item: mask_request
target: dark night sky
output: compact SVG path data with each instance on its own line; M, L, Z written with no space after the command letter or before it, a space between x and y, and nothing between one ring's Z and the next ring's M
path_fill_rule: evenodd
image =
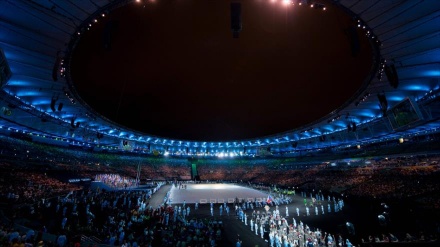
M359 89L371 66L371 51L366 39L359 34L361 45L360 54L355 57L351 56L350 41L345 30L355 23L341 10L329 4L326 11L318 10L303 6L286 7L266 1L242 1L243 29L238 39L233 39L230 27L230 1L186 1L164 0L143 5L133 3L112 12L83 35L74 53L71 70L74 82L81 97L98 112L112 120L133 129L167 138L192 140L219 141L259 137L290 130L319 119L339 107ZM103 44L110 40L110 48L106 49Z

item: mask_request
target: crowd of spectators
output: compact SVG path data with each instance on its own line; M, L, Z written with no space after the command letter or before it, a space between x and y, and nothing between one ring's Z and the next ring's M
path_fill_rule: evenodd
M48 224L40 226L40 230L26 229L26 231L15 229L11 226L0 225L0 246L14 246L26 243L30 246L45 246L49 247L56 246L73 246L82 242L80 234L91 236L87 239L94 239L96 244L103 244L109 246L166 246L170 247L177 246L217 246L216 244L222 237L221 226L209 218L198 218L181 212L182 211L165 204L154 208L148 204L153 192L157 191L164 183L160 183L151 191L134 190L104 191L86 190L70 193L65 197L60 197L45 201L33 210L27 217ZM43 238L43 234L47 232L55 233L55 237L50 240Z
M400 236L396 236L395 234L389 233L384 233L376 235L369 235L363 238L361 238L361 243L365 244L372 243L378 243L376 244L385 243L383 244L392 243L399 243L397 242L406 243L425 243L434 242L438 240L438 236L436 236L432 234L427 235L422 231L414 234L407 233L403 234Z
M112 188L117 189L130 188L135 187L139 185L139 181L136 179L130 177L124 176L122 176L118 174L97 174L94 179L95 182L101 182L111 187Z
M0 197L16 204L33 203L43 198L50 198L66 194L72 191L80 190L83 188L77 185L60 181L52 177L48 176L42 171L38 170L26 169L18 167L14 167L10 164L0 163Z
M212 159L201 160L197 162L198 173L201 180L250 182L254 184L276 184L283 187L294 187L302 189L319 189L338 192L360 197L367 196L378 198L423 196L439 189L437 179L440 159L438 155L405 155L392 157L382 157L370 159L359 159L349 162L335 161L307 162L296 162L292 159ZM3 146L1 152L6 157L0 167L4 171L0 177L4 182L1 186L4 195L8 190L18 197L32 199L39 193L48 194L48 190L54 194L78 189L61 178L61 174L76 178L95 178L100 174L119 174L129 180L136 177L140 165L140 181L155 180L182 180L191 178L191 168L188 159L140 157L127 155L109 154L102 154L91 155L85 150L66 150L62 152L56 147L47 147L40 144L32 144L25 141L2 137L9 144ZM438 207L438 201L429 196L425 199L416 198L423 202L429 200L431 205ZM23 186L25 180L26 189L12 188ZM38 188L38 192L34 192L32 188ZM81 162L82 158L87 161Z
M153 180L180 180L191 177L191 169L187 159L141 157L113 154L101 154L93 155L83 150L62 150L56 147L47 147L41 144L32 144L25 141L6 138L8 145L3 145L1 151L3 159L0 163L0 200L18 206L28 205L30 217L42 217L42 215L57 215L57 226L53 228L57 232L77 231L82 232L92 231L104 239L110 238L120 230L110 230L107 219L103 220L95 213L106 207L105 201L111 201L124 209L124 216L116 215L121 212L113 212L116 219L123 219L128 224L127 219L132 219L133 214L140 215L139 211L132 211L132 206L139 205L135 194L129 195L104 194L110 192L91 192L83 189L85 185L70 183L59 174L72 178L90 178L112 184L117 187L134 186L137 182L135 178L140 167L141 181ZM274 185L284 188L293 188L297 190L319 190L342 193L348 196L363 198L390 199L412 199L423 207L429 209L440 209L440 197L437 193L440 189L439 167L440 154L423 155L404 155L363 159L352 162L343 161L297 162L287 159L280 161L276 159L205 159L197 162L198 172L202 180L221 181L234 181L248 183L265 190ZM56 210L56 206L61 204L66 205L66 214L71 216L76 212L83 215L87 221L82 222L74 216L68 219L63 229L59 228L63 220L63 209ZM140 218L155 218L155 209L147 209ZM140 228L133 232L134 239L148 243L148 238L140 239ZM107 228L97 228L93 222L103 223ZM178 221L175 229L182 230L182 225ZM163 232L170 232L170 228L161 227ZM383 237L377 237L381 242L388 241ZM213 232L207 227L204 231ZM431 238L423 234L424 239ZM92 209L87 210L88 203ZM415 239L420 239L419 233ZM127 201L132 202L130 207ZM77 208L73 210L75 203Z

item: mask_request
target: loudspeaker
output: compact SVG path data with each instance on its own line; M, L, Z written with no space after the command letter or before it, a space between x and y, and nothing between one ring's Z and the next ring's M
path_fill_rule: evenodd
M112 21L114 20L107 22L102 33L102 48L107 51L110 51L111 49L112 41L114 38L113 36L117 33L117 29L119 26L119 22L117 21Z
M348 37L350 41L350 45L351 51L352 56L355 57L360 53L360 44L357 30L356 28L352 26L353 27L349 27L347 33L348 33Z
M57 110L60 111L61 111L63 107L63 103L61 103L63 102L59 103Z
M386 65L384 69L386 75L389 82L392 87L396 89L399 85L399 81L397 71L394 65L395 64L390 64L392 65Z
M231 10L231 29L233 33L233 37L236 38L240 37L239 36L239 33L242 29L241 10L241 3L235 2L234 2L230 4Z
M50 107L53 112L57 111L56 110L55 108L56 100L57 99L53 98L52 97Z
M383 116L387 116L386 115L388 108L388 103L386 97L386 95L382 93L377 95L379 102L379 106L383 114Z

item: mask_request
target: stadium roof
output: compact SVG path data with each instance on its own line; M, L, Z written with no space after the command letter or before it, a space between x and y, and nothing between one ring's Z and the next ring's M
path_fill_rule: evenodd
M101 114L125 126L144 132L168 138L207 141L218 141L256 138L291 130L323 117L342 105L358 91L371 70L372 54L368 38L355 28L355 21L340 8L318 9L257 1L245 1L241 2L243 29L235 39L230 28L230 1L162 1L147 4L145 8L135 3L114 11L94 24L92 28L82 35L72 55L71 69L72 82L83 100ZM358 39L358 50L353 53L350 44L350 26Z
M438 132L440 112L438 96L440 88L440 1L348 1L321 2L328 8L341 8L351 17L359 33L366 36L371 43L373 62L372 73L365 78L366 84L340 107L315 121L285 132L262 137L221 141L175 139L171 136L166 138L130 129L105 117L90 107L80 98L70 76L69 66L72 49L92 25L119 7L128 4L138 4L137 1L21 1L5 0L0 3L0 47L3 51L12 74L7 83L2 84L0 122L3 133L16 132L66 140L70 143L120 149L165 150L172 152L241 152L251 148L268 146L280 152L302 149L321 148L377 141L384 138L393 139L431 131ZM395 117L400 114L409 114L408 108L415 114L405 119ZM314 8L322 6L311 1L301 1L304 5L315 4ZM290 1L294 8L299 6L299 1Z

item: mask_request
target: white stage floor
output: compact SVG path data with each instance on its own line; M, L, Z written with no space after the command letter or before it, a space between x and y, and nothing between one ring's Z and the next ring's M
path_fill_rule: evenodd
M268 194L257 190L237 185L231 184L209 183L207 184L186 184L187 188L185 189L180 189L177 187L172 186L171 193L171 204L180 204L184 202L189 203L220 203L226 202L227 203L233 203L237 197L240 201L243 199L247 201L261 201L265 202L267 198Z

